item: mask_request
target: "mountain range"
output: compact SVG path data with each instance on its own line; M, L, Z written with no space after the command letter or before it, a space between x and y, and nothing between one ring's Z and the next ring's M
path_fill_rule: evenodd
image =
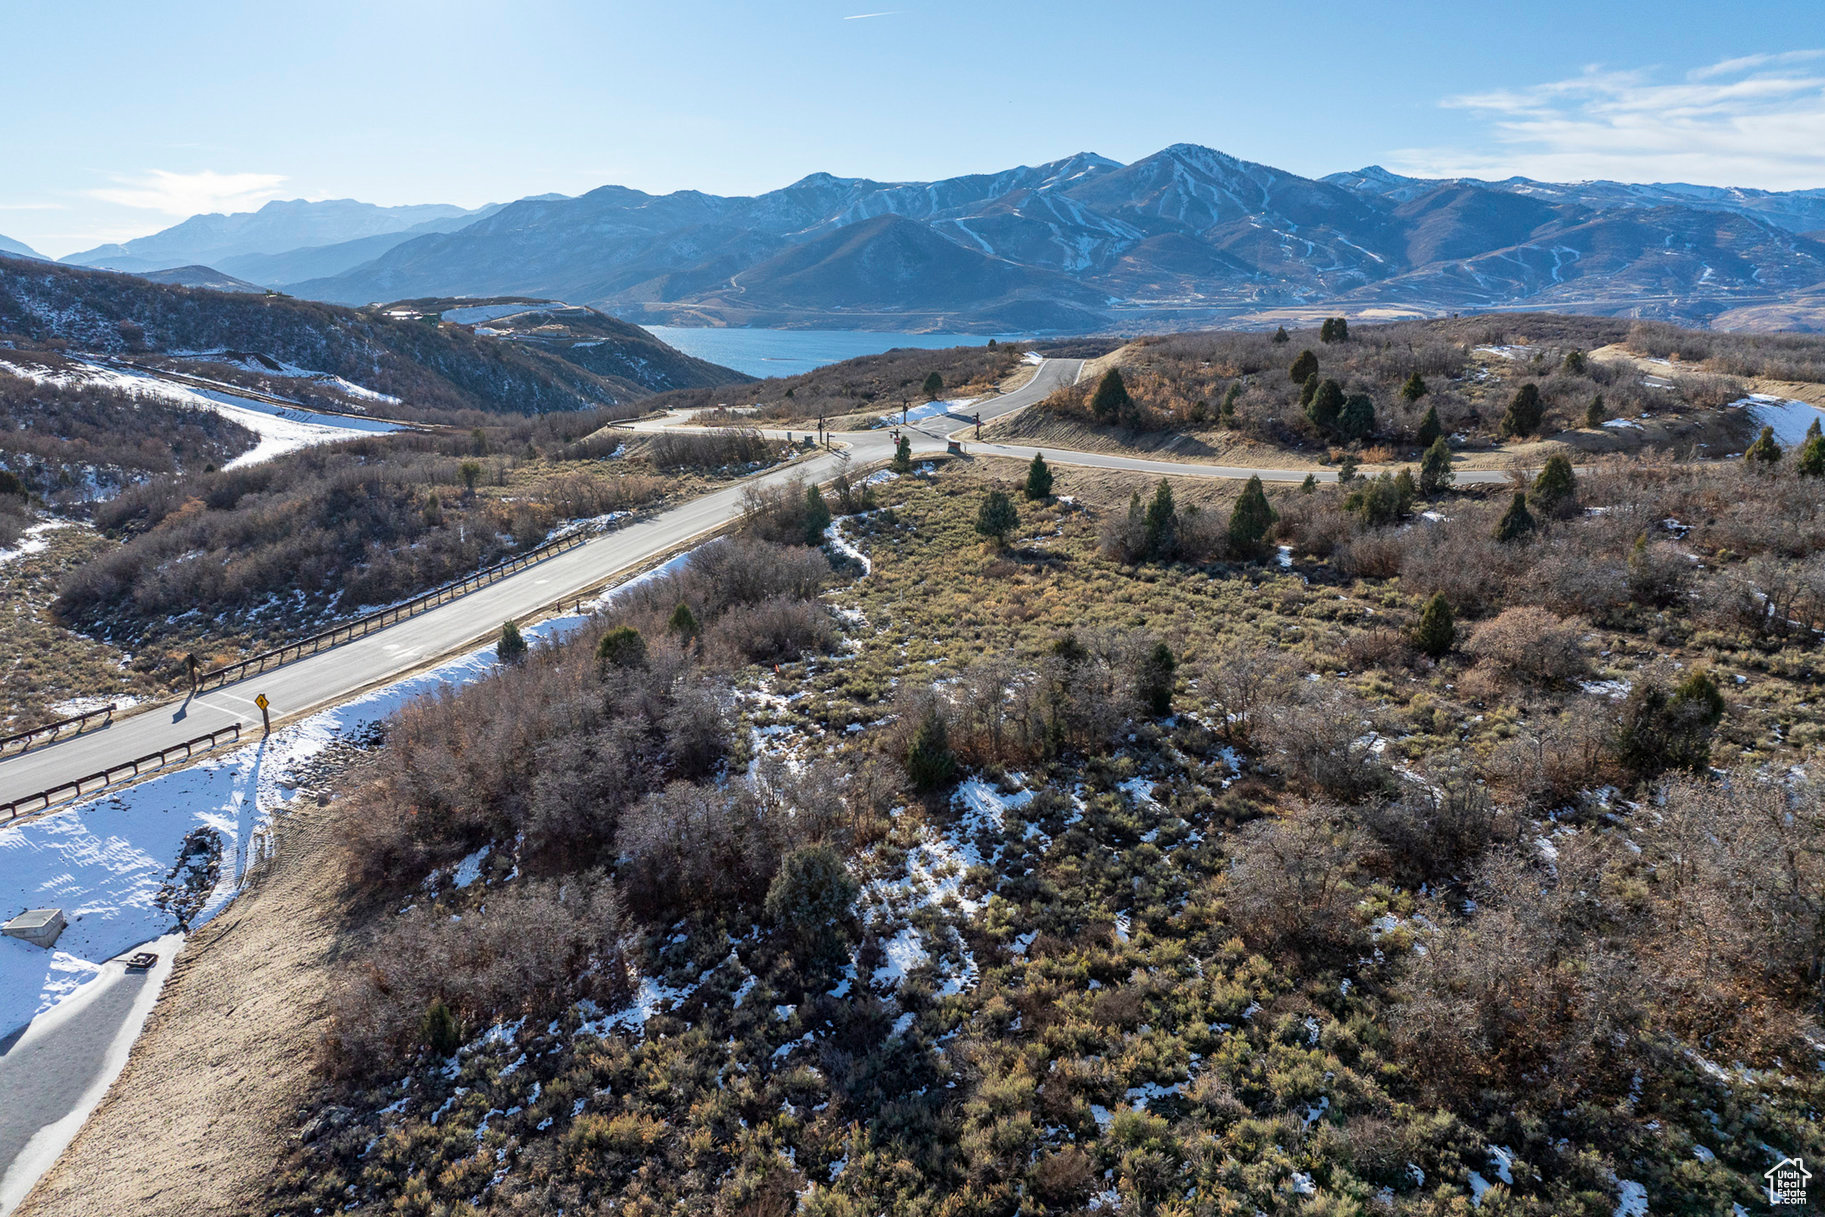
M0 234L0 253L17 257L41 259L42 255L23 243Z
M198 215L157 233L120 244L108 244L64 257L63 263L138 274L186 265L204 265L233 276L267 284L334 274L374 258L399 243L419 235L456 229L496 209L494 204L471 210L441 203L387 207L344 199L319 201L291 200L270 202L254 212Z
M1183 143L1127 165L1087 152L1046 164L928 182L890 183L818 173L764 195L728 197L687 190L659 196L611 185L574 197L545 195L465 214L451 207L434 216L396 208L346 213L386 232L354 232L338 218L307 226L303 203L271 204L248 217L205 216L127 245L73 259L200 264L302 297L347 304L433 296L520 294L582 303L645 323L1004 332L1175 329L1206 323L1265 324L1330 314L1388 317L1521 308L1649 317L1730 328L1825 328L1825 189L1783 192L1673 184L1409 178L1375 166L1314 179ZM286 231L307 229L320 240L280 249Z

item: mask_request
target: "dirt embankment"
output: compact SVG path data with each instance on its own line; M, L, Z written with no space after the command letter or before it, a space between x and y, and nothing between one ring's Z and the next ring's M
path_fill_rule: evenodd
M18 1209L19 1217L89 1217L104 1213L178 1217L256 1213L309 1081L338 944L338 805L299 807L286 818L282 845L267 872L224 913L191 938L123 1073L69 1149Z

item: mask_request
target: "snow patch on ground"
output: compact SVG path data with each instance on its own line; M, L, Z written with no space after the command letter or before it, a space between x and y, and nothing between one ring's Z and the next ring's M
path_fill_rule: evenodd
M0 565L40 552L47 548L49 542L44 535L48 531L65 526L63 521L51 520L32 525L24 531L18 544L14 548L0 550Z
M52 714L61 717L71 717L104 709L110 705L115 706L117 711L124 711L138 704L140 699L129 695L78 697L50 705L49 709Z
M497 664L493 646L463 655L275 731L269 738L231 749L191 766L0 829L0 909L62 907L70 923L53 953L12 938L0 938L0 1037L26 1023L79 990L104 961L173 929L173 917L155 904L160 887L179 858L186 835L200 826L217 830L224 843L221 880L190 925L208 922L238 895L248 867L271 849L270 823L298 793L294 774L339 738L366 730L413 700L446 686L460 687L484 678ZM563 636L586 620L569 614L526 628L529 642Z
M1614 1217L1646 1217L1649 1212L1647 1195L1645 1186L1639 1182L1619 1179L1617 1183L1619 1194L1619 1201L1614 1213Z
M261 438L254 448L228 462L223 468L235 468L260 463L306 447L401 429L396 424L314 412L300 407L286 407L213 389L201 389L132 370L76 362L70 370L57 372L0 361L0 369L43 383L72 385L91 384L133 396L154 398L174 405L215 412L255 432Z
M1808 428L1816 422L1825 427L1825 411L1803 401L1784 399L1769 394L1753 394L1728 404L1727 408L1746 408L1756 425L1771 427L1777 441L1788 446L1794 446L1804 442Z
M856 562L863 570L864 575L872 574L872 560L844 535L840 519L833 519L826 529L824 535L826 543L833 549Z
M905 414L905 422L911 423L951 413L960 413L979 399L975 398L961 398L957 399L932 401L921 405L911 407ZM881 416L883 420L891 423L901 421L900 412L895 411Z

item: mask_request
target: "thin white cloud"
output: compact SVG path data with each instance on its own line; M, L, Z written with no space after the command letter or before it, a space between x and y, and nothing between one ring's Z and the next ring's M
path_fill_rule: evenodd
M1440 105L1470 113L1487 124L1491 146L1476 153L1459 148L1408 148L1393 152L1390 167L1421 176L1528 177L1557 181L1606 178L1630 181L1677 181L1783 189L1825 187L1825 75L1797 66L1825 58L1825 48L1727 59L1688 73L1683 80L1669 80L1649 70L1615 70L1593 65L1578 76L1530 86L1446 98Z
M841 20L850 21L854 21L896 15L899 15L899 10L887 11L864 13L845 16Z
M1742 72L1761 67L1804 62L1825 58L1825 49L1801 49L1790 51L1746 56L1725 60L1709 66L1693 70L1689 75L1689 79L1700 80Z
M219 173L212 171L181 173L162 170L153 170L138 177L117 176L115 186L87 191L91 197L124 207L186 217L207 212L245 210L276 197L279 186L287 180L283 175L252 173Z

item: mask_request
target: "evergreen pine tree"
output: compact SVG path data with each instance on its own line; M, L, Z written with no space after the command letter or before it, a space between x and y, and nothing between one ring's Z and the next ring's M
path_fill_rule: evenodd
M699 622L687 604L681 600L669 618L667 627L669 632L679 636L680 640L687 643L695 640L700 632Z
M1054 478L1052 472L1045 462L1041 453L1037 452L1029 466L1024 487L1024 494L1027 499L1033 501L1045 500L1051 497Z
M1178 518L1171 485L1162 477L1156 488L1156 493L1145 514L1145 544L1148 557L1161 560L1170 560L1176 552Z
M1133 403L1119 369L1111 368L1104 374L1091 398L1090 407L1093 418L1098 422L1106 425L1116 423L1131 411Z
M1417 442L1422 449L1429 448L1444 435L1435 405L1429 405L1416 433Z
M949 782L956 770L956 761L950 747L945 723L936 708L932 706L926 713L915 730L908 749L906 767L912 786L921 792L933 790Z
M1233 547L1240 556L1255 557L1264 552L1264 545L1268 532L1278 517L1266 498L1260 478L1251 476L1233 508L1228 527L1228 536Z
M1771 465L1779 460L1782 455L1782 448L1774 438L1771 426L1764 426L1757 439L1744 454L1744 459L1751 464Z
M1400 514L1400 494L1394 478L1384 470L1377 478L1365 481L1346 496L1343 506L1348 511L1359 516L1366 526L1377 527L1392 523Z
M1613 745L1618 760L1638 778L1651 779L1671 768L1701 773L1709 764L1711 738L1726 706L1714 680L1704 671L1693 671L1670 692L1659 681L1649 678L1639 679L1625 700L1616 727Z
M1575 349L1567 352L1562 361L1563 369L1568 373L1575 375L1583 375L1587 368L1587 360L1585 354L1581 351Z
M598 644L596 655L599 665L603 668L631 668L644 666L647 652L645 640L637 630L628 626L619 626L605 633Z
M1505 544L1514 543L1529 537L1538 525L1526 506L1526 495L1516 491L1510 507L1500 520L1494 532L1495 540Z
M821 543L833 517L817 485L809 484L806 490L805 539L806 544L815 545Z
M1375 425L1374 401L1366 394L1353 394L1345 401L1339 416L1336 429L1340 435L1349 440L1360 440L1373 432Z
M1397 498L1397 514L1403 518L1410 514L1412 505L1417 493L1417 488L1413 473L1409 468L1403 467L1395 476L1393 480Z
M776 925L789 944L794 962L802 969L821 978L840 965L848 955L849 938L854 924L854 904L860 890L837 851L825 843L802 846L783 857L762 906L769 921Z
M895 454L892 461L892 467L895 471L904 473L911 469L911 443L909 437L903 434L897 439L895 446Z
M1426 450L1420 463L1419 487L1421 492L1428 497L1434 497L1454 483L1455 477L1450 448L1443 436L1438 436Z
M975 532L993 540L998 547L1005 547L1007 534L1017 527L1019 522L1017 510L1007 494L999 489L991 489L981 503L975 523Z
M528 653L529 648L516 623L510 620L502 624L497 647L497 658L504 664L514 665L523 661Z
M1603 427L1607 414L1602 393L1596 393L1586 409L1585 426L1593 429Z
M1290 336L1283 325L1277 328L1272 340L1276 344L1284 344L1290 342Z
M1399 391L1401 397L1409 403L1416 402L1427 394L1429 390L1422 377L1418 371L1414 371L1402 385Z
M1413 637L1414 646L1425 654L1435 659L1441 657L1451 649L1455 635L1454 613L1442 593L1435 593L1423 606Z
M1537 386L1529 381L1517 391L1500 422L1499 433L1502 438L1518 437L1523 438L1530 436L1538 430L1543 420L1543 408Z
M936 371L932 371L927 375L922 385L922 391L928 400L938 400L943 390L943 377Z
M1335 379L1326 378L1320 382L1305 409L1306 416L1321 433L1329 435L1337 431L1345 400L1341 387Z
M1289 370L1290 379L1295 383L1303 385L1307 379L1318 371L1319 365L1315 353L1309 349L1304 349L1292 364Z
M1356 480L1359 462L1353 453L1346 452L1339 461L1337 479L1340 486L1346 486Z
M1530 505L1541 515L1549 518L1564 519L1575 513L1578 507L1575 472L1569 462L1563 455L1555 454L1550 457L1533 483L1529 496Z
M420 1029L421 1041L435 1058L447 1058L455 1054L462 1042L460 1028L455 1015L443 998L439 997L431 1002L422 1019Z
M1301 493L1309 495L1315 493L1317 486L1317 481L1314 473L1308 472L1300 487Z
M1170 714L1178 661L1167 644L1161 640L1142 658L1137 675L1137 691L1142 702L1153 717L1160 718Z
M1800 474L1813 477L1825 476L1825 437L1821 437L1816 431L1809 430L1808 437L1799 450L1796 460L1796 468Z
M1321 381L1318 373L1314 372L1302 383L1300 393L1300 403L1302 407L1309 407L1315 396Z

